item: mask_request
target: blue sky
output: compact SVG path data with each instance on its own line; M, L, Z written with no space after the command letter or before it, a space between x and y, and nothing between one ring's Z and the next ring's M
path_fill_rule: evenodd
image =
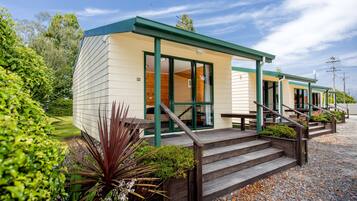
M148 0L144 1L134 0L126 1L110 0L104 1L94 0L58 1L42 0L30 1L10 0L6 1L0 0L0 5L6 7L15 19L34 19L34 15L45 10L51 13L62 12L60 13L73 12L77 14L81 25L85 30L138 15L172 25L176 24L177 16L184 13L188 14L193 18L196 32L274 54L278 57L273 64L266 65L265 69L275 69L279 66L284 72L313 77L313 71L317 71L318 84L332 86L332 75L324 70L329 66L325 63L330 56L337 56L342 61L336 66L341 67L337 80L337 88L342 89L341 72L347 72L347 90L357 97L357 44L357 0L286 0L282 1L266 0L259 0L253 1L249 0L237 1L223 0L201 1L186 1Z

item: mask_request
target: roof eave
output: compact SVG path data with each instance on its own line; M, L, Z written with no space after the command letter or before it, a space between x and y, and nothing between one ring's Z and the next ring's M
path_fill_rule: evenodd
M265 62L270 63L275 59L274 55L252 49L224 41L188 31L179 29L175 27L140 17L133 18L110 24L99 27L89 30L85 31L84 37L86 37L111 34L116 33L131 32L149 36L154 37L158 37L167 40L180 43L194 46L228 54L240 56L254 60L263 61L265 57Z

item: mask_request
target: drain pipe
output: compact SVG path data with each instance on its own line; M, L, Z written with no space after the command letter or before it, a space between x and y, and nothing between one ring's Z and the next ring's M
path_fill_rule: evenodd
M283 80L285 80L285 74L281 79L280 77L278 83L279 99L279 114L282 115L283 115L283 105L282 107L283 101ZM282 122L282 118L280 117L279 116L279 121Z

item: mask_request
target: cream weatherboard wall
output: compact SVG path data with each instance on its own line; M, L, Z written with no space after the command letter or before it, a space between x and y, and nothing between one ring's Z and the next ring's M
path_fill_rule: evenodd
M250 94L249 87L250 83L249 79L249 73L245 72L236 71L232 71L232 106L233 104L232 111L234 113L240 113L247 114L249 113L250 105Z
M256 105L253 103L256 99L256 77L255 73L249 72L245 72L233 70L232 73L232 111L235 113L240 113L247 114L251 111L256 111ZM292 101L292 107L294 103L294 91L291 91L288 80L284 79L282 82L283 86L283 102L288 105ZM276 81L280 80L276 77L264 75L262 80L271 81ZM233 122L240 122L240 119L233 119ZM292 99L290 98L292 94Z
M107 40L108 36L95 36L91 37L85 37L82 42L82 46L78 57L74 72L73 81L73 120L76 127L86 131L94 137L97 137L98 132L97 127L98 113L99 105L103 106L101 111L104 112L104 108L109 104L108 96L109 92L108 85L109 81L108 62L108 52L109 48Z
M132 33L120 33L110 35L89 37L84 38L75 69L73 81L73 114L75 126L82 130L86 130L92 137L98 138L97 124L99 106L101 106L101 111L107 111L108 115L112 101L127 103L130 107L129 117L144 118L144 52L154 52L154 48L153 38ZM231 127L231 119L220 117L221 113L232 113L231 74L231 56L226 54L210 51L209 50L197 51L197 48L171 42L167 41L161 41L161 52L166 55L213 63L214 101L214 129Z

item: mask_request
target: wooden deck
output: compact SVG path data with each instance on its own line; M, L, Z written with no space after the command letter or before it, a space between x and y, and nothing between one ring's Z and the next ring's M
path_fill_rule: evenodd
M256 135L256 131L254 130L249 130L241 131L240 129L236 128L228 128L226 129L217 129L205 131L195 131L196 135L198 136L200 140L202 140L204 144L209 144L215 142L231 140L239 138L243 138ZM169 134L167 135L163 135L162 138L162 142L161 140L162 145L175 145L188 146L192 146L192 140L185 134ZM152 141L152 137L149 137L148 140L150 142Z

